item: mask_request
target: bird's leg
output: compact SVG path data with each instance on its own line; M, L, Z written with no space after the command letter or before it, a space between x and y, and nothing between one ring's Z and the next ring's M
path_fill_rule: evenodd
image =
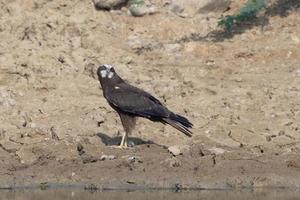
M127 148L128 147L127 144L128 135L126 131L124 131L123 134L121 142L119 146L119 148Z
M121 143L120 143L119 147L123 147L124 146L125 136L125 132L123 132L122 137Z
M124 147L127 148L128 146L128 133L129 132L125 131L125 136L124 143Z
M121 112L118 112L124 129L124 132L121 143L119 147L123 148L127 148L128 146L128 135L131 134L132 130L134 127L136 122L136 118L130 115L125 114Z

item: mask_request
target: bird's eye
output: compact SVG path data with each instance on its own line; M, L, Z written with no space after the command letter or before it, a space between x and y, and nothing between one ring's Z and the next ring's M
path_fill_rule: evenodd
M113 77L114 75L114 73L113 72L109 72L108 75L108 77L109 79Z
M108 72L106 71L108 70L102 70L100 71L101 75L102 78L106 77Z

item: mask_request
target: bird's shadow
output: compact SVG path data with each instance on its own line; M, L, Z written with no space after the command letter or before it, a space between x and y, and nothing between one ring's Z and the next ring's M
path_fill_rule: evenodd
M102 143L103 143L107 146L116 146L120 144L121 142L122 136L119 136L111 137L106 134L102 133L97 133L96 135L101 139ZM128 140L128 145L130 146L134 146L146 144L154 144L159 145L150 140L145 141L145 140L135 137L129 137ZM160 144L159 146L161 146Z

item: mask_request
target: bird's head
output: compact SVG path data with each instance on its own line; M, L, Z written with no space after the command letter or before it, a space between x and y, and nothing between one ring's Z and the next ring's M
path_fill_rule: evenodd
M115 71L112 65L106 64L102 64L104 65L100 65L97 71L98 79L100 80L108 78L109 79L113 78L115 75Z
M122 77L121 79L115 71L112 65L106 64L102 64L104 65L100 65L97 70L98 80L99 80L102 87L102 89L109 88L114 85L119 84L117 83L123 82Z

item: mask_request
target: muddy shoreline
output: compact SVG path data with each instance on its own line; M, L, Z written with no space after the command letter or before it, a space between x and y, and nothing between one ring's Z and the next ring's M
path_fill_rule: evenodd
M31 199L35 198L42 199L63 199L67 198L78 199L97 199L101 198L110 199L119 199L121 195L122 198L137 199L156 199L160 200L167 199L193 199L197 198L212 199L223 199L227 198L234 199L262 199L291 199L299 197L299 191L295 190L260 190L258 191L248 190L230 191L232 190L206 191L207 190L199 191L182 191L178 192L170 191L128 191L83 191L79 189L50 189L48 190L29 190L7 191L0 191L1 197L8 199Z

